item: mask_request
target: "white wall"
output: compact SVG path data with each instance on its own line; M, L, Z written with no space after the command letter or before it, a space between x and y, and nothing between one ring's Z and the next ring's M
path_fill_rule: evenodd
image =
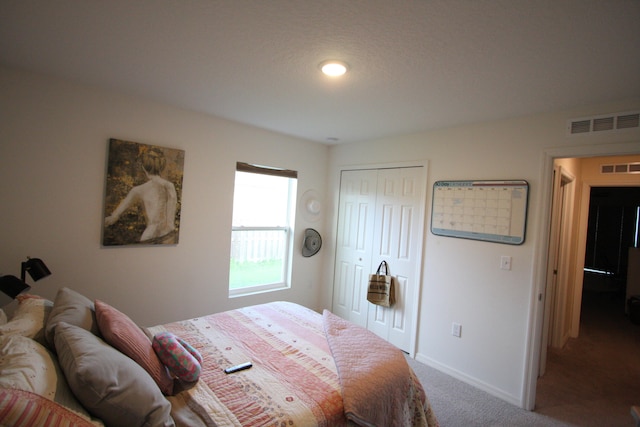
M294 289L229 300L227 293L233 186L236 161L244 161L299 170L298 196L310 188L325 195L328 158L328 146L298 139L124 95L66 82L52 78L0 68L0 242L0 274L19 275L21 262L28 256L43 258L53 275L36 283L32 291L52 299L60 286L69 286L92 298L100 298L125 312L142 325L152 325L276 299L293 301L319 310L324 250L312 258L303 258L300 254L303 229L312 226L323 234L323 223L306 223L300 214L297 218L293 273ZM186 150L180 237L178 246L160 247L100 247L108 141L110 137Z
M416 358L515 404L527 408L531 382L528 378L537 360L532 354L540 333L538 324L542 321L538 293L544 291L544 277L551 181L552 157L564 155L604 154L610 151L640 153L640 130L567 138L565 131L567 119L591 115L640 109L639 99L570 111L467 126L413 135L401 136L365 143L333 146L330 155L330 193L338 192L338 172L342 165L379 163L426 159L429 163L426 230L430 230L432 184L438 180L493 179L526 179L530 185L526 239L523 245L516 246L436 236L427 231L424 237L425 246ZM512 271L499 270L501 255L512 256ZM462 323L462 338L451 336L451 322ZM335 233L335 217L332 223Z

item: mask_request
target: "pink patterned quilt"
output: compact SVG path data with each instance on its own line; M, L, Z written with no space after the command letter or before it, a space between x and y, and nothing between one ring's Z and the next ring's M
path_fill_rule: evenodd
M390 427L437 427L438 423L429 403L422 386L399 349L367 330L351 323L325 310L323 314L324 329L336 364L342 388L342 396L346 418L359 425L369 427L381 426Z
M166 331L172 332L198 350L203 358L202 371L199 381L174 396L168 397L172 404L172 415L178 426L337 426L354 425L345 418L340 380L334 359L325 335L322 315L299 305L285 301L248 307L149 328L151 334ZM251 360L253 366L249 369L226 375L222 369Z

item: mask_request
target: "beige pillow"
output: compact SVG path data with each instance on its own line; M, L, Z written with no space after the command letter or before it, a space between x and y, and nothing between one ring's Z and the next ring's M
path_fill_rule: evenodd
M55 341L59 362L72 390L78 399L89 412L104 421L106 425L170 427L175 425L170 413L171 405L145 370L129 358L87 330L61 321L56 327Z
M57 294L50 314L47 320L45 331L46 342L49 348L56 352L54 338L55 330L58 323L63 322L80 327L96 335L99 335L99 329L96 322L94 305L92 301L74 290L65 287L60 289Z

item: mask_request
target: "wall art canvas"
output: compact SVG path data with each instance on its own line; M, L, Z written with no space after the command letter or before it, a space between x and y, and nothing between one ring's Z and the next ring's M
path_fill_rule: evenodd
M102 245L107 246L130 245L176 245L179 239L181 200L185 152L181 150L115 139L110 139L109 144L104 211L103 238Z

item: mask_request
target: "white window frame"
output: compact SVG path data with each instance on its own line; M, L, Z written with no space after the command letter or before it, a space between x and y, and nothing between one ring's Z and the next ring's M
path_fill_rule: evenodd
M236 172L254 173L259 174L283 177L289 179L287 215L287 224L280 224L272 226L232 226L232 237L234 231L281 231L285 232L285 241L282 277L283 281L272 283L266 283L238 288L231 289L231 274L230 272L228 285L229 293L229 297L237 297L278 290L287 289L291 288L291 279L293 252L293 242L295 219L295 214L297 182L297 172L291 170L279 169L237 162Z

